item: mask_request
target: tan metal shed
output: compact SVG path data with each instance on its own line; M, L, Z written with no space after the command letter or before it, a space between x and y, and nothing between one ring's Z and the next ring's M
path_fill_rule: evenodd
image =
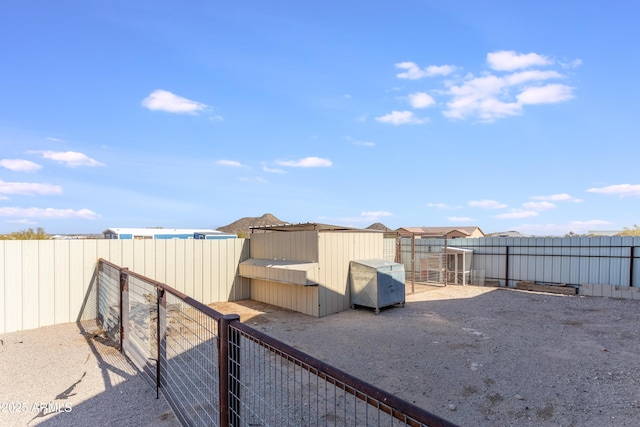
M252 299L318 317L350 309L349 264L351 260L379 258L383 258L383 233L378 231L315 223L300 224L258 227L253 230L250 239L250 248L251 258L240 263L239 275L251 279L251 295Z

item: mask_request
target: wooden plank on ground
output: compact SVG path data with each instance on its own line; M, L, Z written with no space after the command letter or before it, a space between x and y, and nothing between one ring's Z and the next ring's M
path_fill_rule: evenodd
M576 288L571 286L563 285L540 285L530 281L522 281L516 283L516 289L522 290L551 293L569 295L576 295Z

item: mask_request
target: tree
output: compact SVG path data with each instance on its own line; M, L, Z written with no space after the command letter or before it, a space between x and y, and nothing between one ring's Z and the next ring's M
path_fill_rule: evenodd
M31 228L28 229L10 233L11 234L0 235L0 240L46 240L51 239L51 236L46 233L43 228L39 227L35 230Z
M633 227L629 228L630 227L624 227L622 232L618 233L619 236L640 236L640 226L634 223Z

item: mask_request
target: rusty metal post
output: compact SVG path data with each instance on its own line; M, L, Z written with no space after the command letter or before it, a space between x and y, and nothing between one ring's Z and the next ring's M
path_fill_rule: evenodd
M231 331L230 324L240 319L239 315L233 314L229 315L223 315L218 322L218 342L219 392L220 406L219 410L221 427L237 427L240 423L240 385L239 381L240 369L240 350L239 333L236 331Z
M411 283L412 287L412 294L415 293L415 234L412 233L411 240L411 251L412 279Z
M157 337L156 339L157 343L156 376L156 398L159 399L159 392L161 385L161 361L166 359L166 294L164 289L156 288L157 292L157 317L156 321L157 331Z
M448 259L448 253L447 238L445 234L444 239L444 258L445 262L444 267L445 272L444 279L444 284L445 288L447 286L449 270Z
M129 289L128 274L128 268L121 268L119 273L120 281L119 310L120 341L120 349L121 353L125 353L124 349L125 333L126 326L128 323L128 319L129 315L128 310L129 301L128 294Z

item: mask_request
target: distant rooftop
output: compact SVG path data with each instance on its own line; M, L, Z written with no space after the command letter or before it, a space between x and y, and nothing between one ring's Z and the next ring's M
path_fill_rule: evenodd
M346 231L369 232L381 232L377 230L374 230L350 227L335 225L316 223L300 223L298 224L289 224L267 225L250 227L252 232L279 231L310 231L314 230L323 231Z

